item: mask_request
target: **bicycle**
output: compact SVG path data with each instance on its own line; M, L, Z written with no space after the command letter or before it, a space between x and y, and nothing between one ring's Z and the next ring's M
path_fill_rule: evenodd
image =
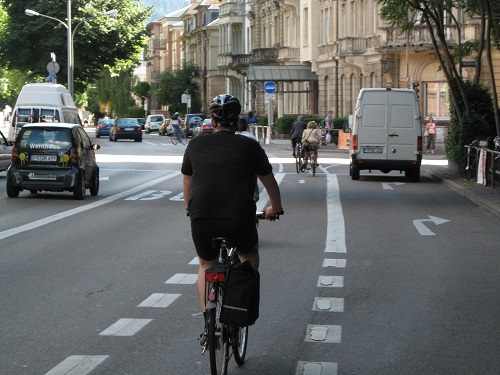
M171 142L175 145L177 145L178 142L181 142L184 146L187 142L187 139L185 130L183 129L181 129L181 137L179 140L178 135L176 130L174 127L174 130L171 135Z
M479 141L475 140L470 145L466 146L468 150L467 151L467 155L463 157L459 165L459 172L461 176L465 179L469 180L473 178L476 178L477 174L478 162L478 157L479 149L472 151L479 146Z
M313 177L315 176L317 165L318 167L317 158L317 145L314 145L310 144L308 148L308 150L305 154L304 158L304 162L300 170L303 171L306 167L308 163L309 160L311 168L311 169Z
M202 354L204 354L208 347L209 352L211 373L213 375L226 375L230 358L234 356L235 361L239 366L243 365L246 355L248 339L248 326L243 327L232 325L228 325L220 323L220 317L223 299L226 288L225 282L230 268L240 262L236 251L237 249L232 243L231 239L224 237L216 237L211 240L212 247L219 250L219 259L213 266L206 270L205 277L206 324L205 331L208 339L204 344L202 348ZM255 221L265 219L265 212L257 212ZM275 217L278 219L282 212Z
M300 142L296 142L294 150L294 154L296 159L296 169L297 173L300 173L301 172L302 162L302 143Z

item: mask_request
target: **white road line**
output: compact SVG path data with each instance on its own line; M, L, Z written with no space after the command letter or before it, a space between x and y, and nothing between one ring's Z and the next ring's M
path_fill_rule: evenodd
M260 192L259 200L257 203L257 211L261 211L267 206L269 201L269 197L266 190L264 188L264 190ZM277 173L275 174L275 178L279 186L286 174L286 173Z
M84 375L88 374L96 368L100 364L110 356L104 355L91 356L81 355L74 355L67 358L58 365L44 375Z
M337 375L338 373L337 367L337 363L331 362L311 362L299 361L296 371L295 375Z
M315 297L313 308L314 311L340 312L344 312L344 298L339 298L319 297Z
M124 318L118 320L118 321L103 331L98 335L103 336L132 336L134 335L149 323L153 320L151 319L132 319Z
M173 294L157 293L153 293L152 295L145 300L140 304L139 303L138 307L147 307L166 308L172 303L179 297L182 295L180 294Z
M180 171L173 171L162 177L158 178L137 186L128 190L114 195L89 204L66 211L41 219L35 221L21 226L0 232L0 240L13 236L17 234L37 228L48 224L80 213L115 201L124 197L130 195L166 180L180 175Z
M344 277L342 276L319 276L318 282L317 285L319 287L327 287L340 288L344 287Z
M346 259L324 259L322 267L326 267L345 268L346 266Z
M197 281L198 276L197 274L193 274L179 273L180 274L176 274L170 278L164 283L166 284L195 284Z
M308 325L306 335L305 341L308 342L334 343L341 343L341 326L335 325Z
M327 235L325 252L342 253L346 253L345 234L345 223L340 198L340 194L338 180L336 174L327 174Z

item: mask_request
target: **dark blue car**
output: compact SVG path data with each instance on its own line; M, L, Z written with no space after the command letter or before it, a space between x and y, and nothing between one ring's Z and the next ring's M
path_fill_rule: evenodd
M100 138L102 136L109 136L109 132L115 121L115 119L99 119L98 124L96 130L96 138Z

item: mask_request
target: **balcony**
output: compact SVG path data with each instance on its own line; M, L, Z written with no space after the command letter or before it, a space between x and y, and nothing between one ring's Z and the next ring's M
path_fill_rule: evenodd
M340 56L343 56L355 54L361 54L366 52L366 48L367 44L366 42L366 38L361 38L350 37L344 38L339 40L338 51Z
M227 2L229 3L222 4L220 5L219 10L219 18L226 16L243 16L244 14L244 3L236 2Z
M278 48L278 60L295 61L299 61L300 59L300 48L284 47L280 47L282 48Z
M152 39L151 42L152 42L152 46L151 46L153 50L166 50L167 40L163 39Z
M253 51L253 55L251 63L254 64L261 64L276 63L278 60L278 49L276 48L261 48L259 49L254 49Z

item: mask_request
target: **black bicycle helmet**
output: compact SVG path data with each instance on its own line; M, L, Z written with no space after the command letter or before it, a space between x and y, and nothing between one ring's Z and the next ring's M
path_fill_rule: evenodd
M213 119L220 124L228 124L234 122L234 120L238 119L241 111L241 104L237 98L229 94L221 94L214 98L212 102L209 107L209 110Z

